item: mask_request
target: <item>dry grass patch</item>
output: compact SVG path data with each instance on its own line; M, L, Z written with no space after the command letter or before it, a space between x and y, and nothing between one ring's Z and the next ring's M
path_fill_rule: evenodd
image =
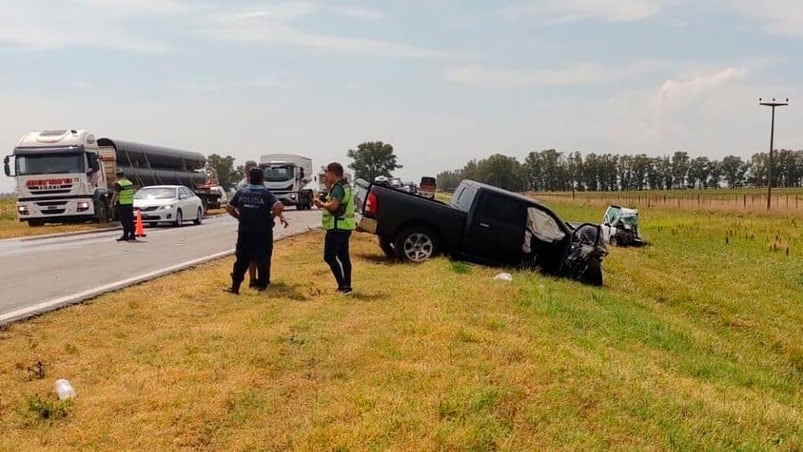
M355 294L347 297L336 295L334 280L321 258L323 234L319 230L276 243L273 284L265 294L246 290L240 297L224 293L233 259L225 259L97 298L92 302L51 313L0 330L0 449L266 450L536 450L628 448L641 449L800 448L803 421L799 386L770 378L800 379L800 370L783 370L787 363L762 358L752 336L737 336L739 346L727 345L721 325L712 328L674 307L639 298L633 288L595 288L515 270L513 283L492 280L498 269L434 259L420 265L395 264L384 259L372 235L356 234L352 242ZM79 396L65 407L67 416L43 419L28 401L34 398L54 403L49 391L56 378L69 378ZM795 340L777 345L794 354ZM613 280L627 280L616 264ZM743 377L722 375L733 370Z

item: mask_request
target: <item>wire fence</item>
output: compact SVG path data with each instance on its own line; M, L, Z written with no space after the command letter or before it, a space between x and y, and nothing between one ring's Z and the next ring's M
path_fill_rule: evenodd
M725 192L709 193L685 193L672 192L667 194L663 193L605 192L555 192L545 193L539 192L528 194L538 199L565 202L570 201L583 203L589 205L604 205L613 204L636 208L668 208L710 210L721 211L735 211L750 212L767 211L767 195L759 193L729 193ZM771 195L771 211L782 213L803 213L803 193L778 193Z

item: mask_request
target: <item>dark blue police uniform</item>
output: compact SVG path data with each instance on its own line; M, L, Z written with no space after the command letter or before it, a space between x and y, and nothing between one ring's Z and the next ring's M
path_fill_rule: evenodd
M273 232L274 220L272 216L272 207L278 200L272 192L261 185L248 185L237 190L229 204L237 209L239 213L238 235L235 254L236 260L233 267L232 278L232 291L237 292L248 268L250 261L255 261L257 266L257 289L264 290L270 282L270 263L273 246Z

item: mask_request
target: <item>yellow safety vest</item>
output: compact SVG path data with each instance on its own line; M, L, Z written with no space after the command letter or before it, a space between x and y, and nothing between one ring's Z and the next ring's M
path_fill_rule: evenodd
M118 195L118 204L123 205L133 205L134 187L132 182L127 179L128 178L123 177L116 182L122 187Z
M354 211L355 213L355 208L353 200L353 193L350 186L346 184L340 184L344 188L345 196L340 205L345 205L345 213L341 216L336 216L327 209L323 209L322 220L322 225L324 230L339 230L350 231L355 229L356 225ZM331 194L333 190L331 190L327 196L327 201L331 201L333 199Z

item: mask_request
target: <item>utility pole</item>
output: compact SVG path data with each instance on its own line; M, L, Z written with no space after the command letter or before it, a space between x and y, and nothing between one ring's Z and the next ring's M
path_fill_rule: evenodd
M764 101L759 97L759 105L771 107L772 111L770 142L769 156L768 161L768 176L767 199L767 210L769 211L771 207L771 198L772 176L772 163L773 149L774 129L775 107L784 106L788 105L789 98L782 101L776 101L776 97L769 101Z

